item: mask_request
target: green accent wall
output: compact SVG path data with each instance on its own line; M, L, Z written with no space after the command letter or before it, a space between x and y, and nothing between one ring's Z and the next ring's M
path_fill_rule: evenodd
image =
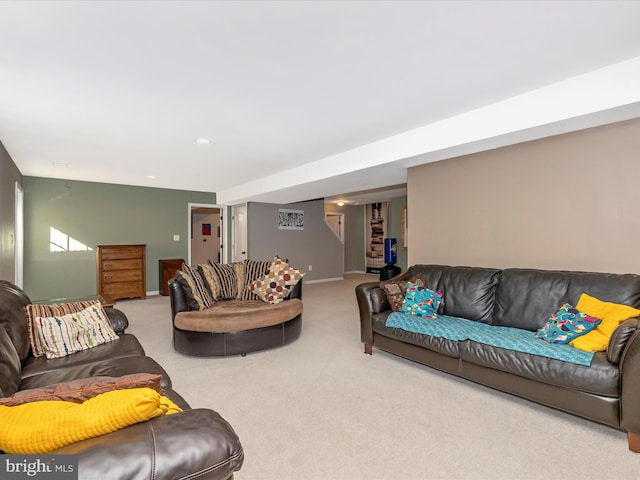
M25 220L24 267L24 288L32 300L48 299L93 294L97 289L95 249L97 245L110 244L146 244L146 292L159 291L158 260L165 258L187 258L190 235L188 229L189 203L216 204L216 193L210 193L65 180L25 176L23 180ZM50 252L51 227L92 249L87 251ZM173 241L173 234L180 234L180 241Z

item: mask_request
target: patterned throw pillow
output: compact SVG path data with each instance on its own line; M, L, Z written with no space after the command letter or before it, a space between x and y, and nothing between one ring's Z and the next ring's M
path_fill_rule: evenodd
M566 303L555 313L551 315L547 323L536 332L536 337L549 343L567 344L574 339L591 331L600 324L602 320L588 315L579 311L571 305Z
M210 307L215 302L208 290L204 279L197 266L191 266L184 264L181 272L176 272L176 278L184 290L190 309L195 310L202 310Z
M419 286L409 282L407 288L404 304L400 312L421 316L427 318L435 318L437 315L437 311L442 299L442 294L438 292Z
M209 292L214 302L221 299L221 286L217 275L215 271L211 265L207 263L198 265L198 268L201 274L204 279L207 286Z
M118 337L113 330L109 321L100 304L90 306L83 311L55 317L36 317L35 326L47 359L59 358L118 339Z
M45 305L37 304L31 304L26 306L29 333L32 351L34 357L45 356L45 350L41 343L35 327L35 321L37 317L49 317L60 316L81 311L92 305L98 303L97 299L92 301L75 302Z
M256 261L247 259L245 262L245 278L241 296L240 297L241 300L258 300L261 298L250 290L251 284L256 280L266 275L269 271L271 261Z
M250 290L261 299L266 302L274 304L282 302L289 294L291 290L302 278L305 274L291 267L283 260L276 256L270 266L267 274L251 283Z
M243 262L237 262L230 264L226 264L209 261L209 264L212 268L218 280L218 283L220 287L220 296L214 299L217 300L224 299L235 299L238 295L238 283L241 274L242 276L242 282L244 282L244 266ZM239 268L241 264L243 268Z
M407 287L410 282L419 287L427 287L426 281L424 279L421 275L416 275L407 281L405 280L401 281L397 280L389 280L380 282L380 286L384 291L391 306L393 312L400 312L404 303Z

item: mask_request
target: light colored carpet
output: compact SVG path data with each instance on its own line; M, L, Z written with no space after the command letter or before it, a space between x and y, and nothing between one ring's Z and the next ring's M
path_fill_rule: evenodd
M117 307L126 313L130 322L129 332L137 335L149 355L157 359L172 377L174 388L194 407L209 407L221 413L237 432L245 450L245 462L237 480L478 479L640 479L640 454L629 453L625 433L468 382L374 349L373 356L364 356L359 337L359 318L354 288L363 281L376 281L376 276L354 274L341 281L303 285L303 330L300 339L290 345L241 357L215 358L191 358L178 354L172 349L170 302L168 297L118 301Z

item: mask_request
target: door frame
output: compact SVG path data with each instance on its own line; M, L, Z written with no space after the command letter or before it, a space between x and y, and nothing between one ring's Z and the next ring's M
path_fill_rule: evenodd
M15 209L13 242L14 252L14 282L16 286L23 288L24 260L24 190L20 184L16 180L15 185L15 202L14 207Z
M227 205L195 203L188 203L188 224L187 231L188 247L187 264L191 265L192 235L192 212L193 208L205 208L220 209L220 221L222 228L221 240L222 244L222 257L221 259L222 263L227 263L228 255L228 234L227 236L228 228L228 209Z

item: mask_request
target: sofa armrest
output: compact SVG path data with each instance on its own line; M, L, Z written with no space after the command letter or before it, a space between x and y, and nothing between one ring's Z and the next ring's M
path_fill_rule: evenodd
M621 428L631 432L640 433L640 404L638 400L640 397L640 330L636 330L627 343L620 361L620 418Z
M78 455L79 478L122 480L136 478L152 478L156 480L171 480L179 478L226 480L233 477L233 473L241 468L244 457L243 449L236 434L231 427L217 412L207 409L195 409L161 417L133 425L111 433L66 446L51 453Z
M286 300L292 299L295 298L302 299L302 279L300 279L296 285L293 288L290 293L285 299Z
M108 318L114 330L117 335L122 335L129 326L128 318L126 316L122 311L112 307L105 307L104 311Z
M177 313L182 312L190 311L189 305L186 296L182 287L179 282L172 278L169 282L169 293L171 306L172 316L172 321Z
M361 342L371 345L373 341L372 320L373 315L391 309L390 305L383 289L379 287L379 282L369 282L358 285L355 290L359 308L360 315L361 337Z

